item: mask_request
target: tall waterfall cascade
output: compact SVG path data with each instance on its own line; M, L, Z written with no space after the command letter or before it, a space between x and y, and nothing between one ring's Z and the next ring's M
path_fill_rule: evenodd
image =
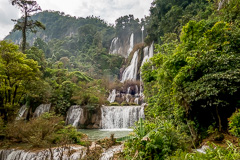
M80 106L76 105L72 106L71 106L68 111L67 114L66 121L65 121L67 125L70 124L76 127L78 127L79 122L82 114L83 114L83 110Z
M130 64L124 71L122 77L121 83L122 81L122 83L127 80L131 80L136 81L137 77L137 71L138 67L137 69L138 58L138 54L139 50L137 50L134 54Z
M132 33L130 37L129 44L130 42L128 52L128 57L129 55L133 49L134 45L134 34Z
M134 123L140 119L145 117L144 114L144 106L104 106L101 108L102 116L101 129L126 129L134 125Z
M46 112L49 112L51 107L51 104L42 104L38 106L35 111L33 115L34 117L38 117L42 114Z

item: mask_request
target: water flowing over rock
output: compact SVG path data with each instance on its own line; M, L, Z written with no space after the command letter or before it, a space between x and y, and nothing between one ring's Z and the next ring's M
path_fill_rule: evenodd
M128 128L134 125L134 123L140 119L140 118L144 118L144 106L104 106L101 108L102 116L102 129L117 129Z
M115 101L116 95L116 89L113 89L111 93L110 92L109 96L107 100L111 103Z
M83 110L80 106L76 105L72 106L71 106L68 111L67 113L66 122L67 125L71 124L72 125L76 127L80 126L79 125L79 122L83 112Z
M131 80L136 81L137 77L137 73L138 69L137 65L138 63L138 54L139 50L137 50L134 54L130 64L124 71L122 77L121 83L122 81L122 83L127 80Z
M149 58L153 57L154 53L154 42L153 42L150 47L149 50Z
M28 110L28 107L25 105L23 105L20 109L16 118L16 120L25 119L26 119Z
M71 147L66 147L52 148L50 153L50 149L37 151L32 151L18 150L14 149L0 150L0 159L3 160L61 160L78 160L84 158L84 157L86 154L86 148L82 146L69 146Z
M51 104L42 104L38 106L35 111L33 115L33 117L38 117L42 114L46 112L49 112L51 107Z
M107 150L103 153L102 154L100 158L100 160L108 160L112 159L115 153L123 152L123 144L118 146L113 146Z
M119 41L118 43L119 39L120 38L116 37L112 40L109 52L109 54L118 54L120 47L119 49L120 45L119 47Z
M130 41L129 39L130 42L128 52L128 57L129 55L133 49L134 45L134 34L132 33L130 37Z

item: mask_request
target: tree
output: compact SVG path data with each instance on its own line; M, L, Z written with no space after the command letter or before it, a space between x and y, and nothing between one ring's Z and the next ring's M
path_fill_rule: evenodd
M26 86L30 84L34 81L38 79L39 72L39 68L37 62L31 59L27 59L25 54L19 52L18 46L15 45L11 43L9 43L5 41L1 41L0 44L0 99L0 112L6 121L12 116L16 108L19 107L19 103L27 92Z
M30 0L11 0L12 5L16 5L20 9L23 14L23 16L18 20L11 20L14 21L16 23L14 27L13 31L17 31L18 30L22 31L22 52L25 53L26 47L26 34L28 30L29 30L34 33L36 33L38 28L41 29L45 29L45 26L40 22L36 20L32 20L31 18L31 14L38 11L41 11L41 9L39 5L38 5L36 1Z

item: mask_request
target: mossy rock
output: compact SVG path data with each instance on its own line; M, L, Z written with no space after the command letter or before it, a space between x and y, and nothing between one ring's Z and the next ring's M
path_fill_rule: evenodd
M125 101L121 103L121 106L128 106L129 104Z
M117 102L112 102L114 103L110 103L110 106L119 106L119 103Z

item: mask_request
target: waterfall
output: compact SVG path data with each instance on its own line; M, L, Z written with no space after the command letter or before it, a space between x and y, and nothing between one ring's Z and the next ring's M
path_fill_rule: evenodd
M50 160L70 160L78 160L86 156L86 148L82 146L72 146L68 147L63 147L55 148L51 148L51 152L50 153L49 149L44 150L32 151L18 150L12 149L0 150L0 159L3 160ZM52 159L51 159L51 155L54 158Z
M42 104L38 106L35 111L33 115L33 117L38 117L42 114L46 112L49 112L51 107L51 104Z
M153 42L150 47L149 50L149 58L153 57L154 53L154 42Z
M137 85L135 85L135 96L139 96L139 90Z
M74 127L78 127L79 122L82 114L83 114L83 110L80 106L76 105L72 106L71 106L68 111L67 113L66 122L67 125L70 124L74 126Z
M116 37L112 40L111 44L109 54L117 54L118 52L118 46L117 45L118 41L118 37Z
M139 104L139 98L135 98L134 102L135 104Z
M20 109L16 118L16 120L19 120L23 118L24 120L26 117L26 116L28 109L26 105L23 105Z
M121 83L122 81L122 83L127 80L134 80L134 82L137 78L137 73L138 67L137 69L138 59L138 54L139 50L137 50L134 54L130 64L124 71L122 77Z
M129 55L133 49L134 45L134 34L132 33L130 37L130 41L129 39L130 43L128 51L128 57Z
M140 118L144 118L144 107L142 106L104 106L101 108L102 116L102 129L119 129L128 128L134 125L134 123L140 119Z
M144 51L144 57L149 55L149 48L150 47L146 46L143 51Z
M126 97L126 102L129 103L131 97L130 92L131 87L128 87Z
M110 92L109 96L107 100L111 103L115 101L116 95L116 89L113 89L111 93Z

